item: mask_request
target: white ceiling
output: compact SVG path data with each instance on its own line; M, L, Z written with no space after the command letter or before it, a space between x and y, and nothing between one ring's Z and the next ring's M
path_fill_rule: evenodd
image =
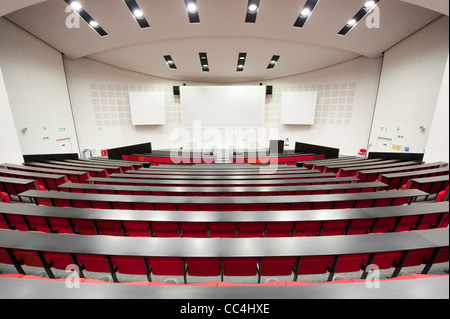
M377 58L386 50L448 11L449 0L432 0L439 4L430 7L429 0L380 0L379 5L380 29L367 29L364 19L345 36L338 36L338 32L364 4L365 0L321 0L303 29L292 27L306 0L261 0L256 23L252 24L244 23L248 0L197 0L200 19L198 24L189 24L183 0L136 0L151 27L141 30L122 0L79 0L85 9L109 34L105 37L100 37L81 19L80 28L66 28L66 20L71 12L66 12L67 4L62 0L33 1L1 0L2 4L0 14L9 13L5 17L63 53L68 59L88 58L126 69L166 78L183 81L197 81L215 83L261 81L316 70L361 56ZM236 72L238 52L248 52L244 72ZM208 73L202 72L198 52L207 52L210 69ZM170 54L177 65L177 70L170 69L162 57ZM281 55L280 60L274 69L266 69L272 55Z

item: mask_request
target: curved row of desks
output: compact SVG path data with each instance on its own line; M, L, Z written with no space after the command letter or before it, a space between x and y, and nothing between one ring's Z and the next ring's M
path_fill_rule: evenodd
M147 286L80 283L80 287L76 289L68 289L65 282L57 281L5 278L0 277L0 298L5 300L10 299L102 299L145 299L150 300L173 299L209 299L224 300L220 310L224 312L225 300L242 299L250 300L255 299L379 299L449 299L449 280L447 276L416 279L382 281L378 289L369 289L365 282L346 283L341 284L261 287L222 287L168 286ZM174 316L179 315L180 307L174 307L172 302L172 307L168 309Z

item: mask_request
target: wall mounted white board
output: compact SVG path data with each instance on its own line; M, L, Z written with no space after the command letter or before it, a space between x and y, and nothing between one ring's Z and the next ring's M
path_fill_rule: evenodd
M202 86L184 87L180 87L181 101L183 112L183 123L184 127L192 127L195 121L200 121L202 127L219 127L223 128L230 127L263 127L265 98L265 86Z
M164 125L165 123L164 93L148 92L129 92L130 107L131 113L131 117L132 125Z
M317 91L302 91L300 92L283 92L282 97L281 124L292 125L313 125L314 123L317 101Z

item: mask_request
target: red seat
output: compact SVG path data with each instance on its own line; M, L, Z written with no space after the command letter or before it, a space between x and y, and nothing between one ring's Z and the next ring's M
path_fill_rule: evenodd
M439 202L448 201L449 199L448 195L449 191L449 186L447 186L445 190L441 192L439 192L436 198L436 202Z
M221 273L221 263L219 258L186 258L187 267L189 275L194 276L219 276Z
M9 203L10 203L11 200L9 195L8 194L4 192L0 192L0 202Z
M267 258L263 258L261 271L261 275L266 276L287 276L292 274L293 268L297 262L297 257L269 257Z
M253 276L257 274L257 270L258 258L224 258L223 261L224 275L229 276Z
M86 235L97 235L97 232L94 225L93 220L83 219L72 219L73 224L75 228L79 233L79 234Z
M335 271L336 273L347 272L353 272L361 270L363 264L366 266L369 258L369 254L352 254L350 255L343 255L339 256L338 262Z
M321 221L314 221L308 222L310 221L304 222L296 222L295 237L297 237L316 236L320 232L322 223Z
M331 221L325 221L322 233L321 235L323 236L327 236L340 235L345 234L346 230L347 230L348 222L347 220L335 220Z
M122 232L121 224L120 221L112 220L104 220L98 219L100 220L96 220L97 225L100 233L104 235L115 236L122 236L126 235Z
M123 221L123 224L126 232L129 236L134 237L151 237L150 227L149 223L145 222L135 221Z
M209 224L209 230L211 239L212 238L235 238L236 228L236 223L230 222L231 223L223 222L215 222Z
M263 222L242 222L238 224L238 238L259 237L263 237L265 227L265 223Z
M113 256L111 259L113 265L117 265L117 271L123 274L142 275L146 275L149 270L150 263L147 259L145 264L144 262L144 258L140 257Z
M331 256L306 256L301 258L300 266L298 272L299 275L303 275L320 274L326 273L328 269L328 265L333 263L333 257Z
M173 222L152 222L151 224L154 236L157 237L179 237L179 233L177 225L177 223Z
M266 237L290 237L294 226L294 222L268 222L267 225L266 233Z
M151 257L153 258L148 258L152 268L151 269L153 274L158 275L165 275L178 276L183 275L183 264L181 258L167 257L155 258Z
M73 234L72 230L68 221L68 219L64 218L53 217L49 217L49 221L51 224L53 229L56 229L58 233Z
M374 219L353 219L351 223L350 229L348 233L349 235L364 234L370 230L372 225L374 221Z
M76 256L83 261L85 269L88 271L97 272L110 272L110 270L108 266L107 260L105 256L97 255L93 255L81 254ZM114 268L115 264L113 264Z
M182 235L182 237L207 238L207 223L195 222L180 222L180 227Z

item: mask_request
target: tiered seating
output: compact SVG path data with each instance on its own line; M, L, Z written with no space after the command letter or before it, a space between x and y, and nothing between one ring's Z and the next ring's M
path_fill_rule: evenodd
M449 207L447 202L431 203L426 205L381 207L374 208L296 211L289 211L221 212L208 211L200 212L154 211L153 212L128 210L119 212L99 209L64 208L8 204L0 204L0 228L13 230L17 229L25 231L36 230L42 232L97 235L144 237L197 237L201 238L288 237L328 236L394 232L448 227Z
M400 188L402 189L419 189L428 193L431 195L437 194L446 189L449 185L449 175L442 175L440 176L420 178L415 178L408 180L409 181Z
M1 166L6 168L9 170L13 170L29 172L34 172L48 174L63 175L67 176L68 179L73 182L87 182L90 177L89 173L85 170L81 171L71 170L52 169L40 167L35 167L23 165L18 165L5 163L0 165Z
M368 193L357 193L314 195L258 196L223 196L219 197L201 196L192 197L178 196L141 196L98 194L87 194L47 191L36 191L30 190L20 194L20 196L32 198L39 205L69 207L115 209L167 210L188 211L196 210L229 211L289 210L330 209L392 206L410 203L418 196L426 196L427 193L417 190L405 190Z
M358 180L355 176L336 177L336 173L347 171L354 175L362 168L393 165L400 169L424 164L377 160L357 159L357 164L349 163L355 159L347 158L339 169L336 161L315 162L314 169L282 166L274 174L255 166L244 167L234 170L226 168L185 166L174 168L161 166L149 168L123 164L121 173L113 173L76 182L59 184L54 191L26 190L20 196L33 199L37 205L0 204L0 262L13 264L19 273L24 274L22 265L43 267L49 278L53 276L52 269L64 269L69 264L79 265L81 270L110 273L113 280L118 282L116 273L145 275L150 283L152 275L183 276L187 284L187 276L220 276L222 280L236 276L257 276L259 283L261 276L291 276L294 283L300 275L327 274L330 282L337 272L361 272L361 279L368 275L366 265L375 264L381 269L395 268L391 276L396 277L403 267L422 265L425 275L435 263L448 262L448 202L410 205L416 197L430 194L419 189L385 190L388 185L381 182L353 183ZM93 173L98 169L106 171L108 160L97 160L98 166L87 161L63 161L57 166L77 168L62 171ZM328 167L338 170L328 174L318 168L321 164L324 171ZM46 169L41 165L32 169Z
M44 186L48 190L52 190L56 191L58 190L57 186L65 183L70 182L65 175L47 174L40 173L6 169L0 169L0 175L6 177L21 179L25 179L35 181L41 186Z
M380 174L386 174L404 172L424 170L435 169L439 168L444 167L449 164L442 162L434 162L436 163L431 163L412 165L408 165L404 167L395 167L376 169L362 170L358 171L356 176L360 182L367 182L374 181L380 178Z
M50 278L54 278L52 268L65 270L68 264L78 265L82 279L82 270L97 272L110 272L114 281L118 282L116 273L146 275L151 282L151 275L182 275L187 283L187 275L216 276L251 276L269 276L293 275L293 281L297 281L299 275L319 274L328 273L328 281L331 281L336 273L345 272L353 272L363 270L362 276L363 280L369 271L365 267L374 263L381 269L395 268L392 276L397 277L403 267L424 265L422 273L427 274L434 263L448 262L448 229L436 229L417 232L400 232L384 234L310 237L296 238L242 238L238 239L212 238L140 238L101 236L53 234L4 230L0 230L0 262L13 264L21 275L25 273L21 265L42 266Z
M18 178L12 178L8 177L0 176L0 191L7 193L10 195L16 196L21 193L27 190L45 190L45 187L38 184L35 180L31 180Z

